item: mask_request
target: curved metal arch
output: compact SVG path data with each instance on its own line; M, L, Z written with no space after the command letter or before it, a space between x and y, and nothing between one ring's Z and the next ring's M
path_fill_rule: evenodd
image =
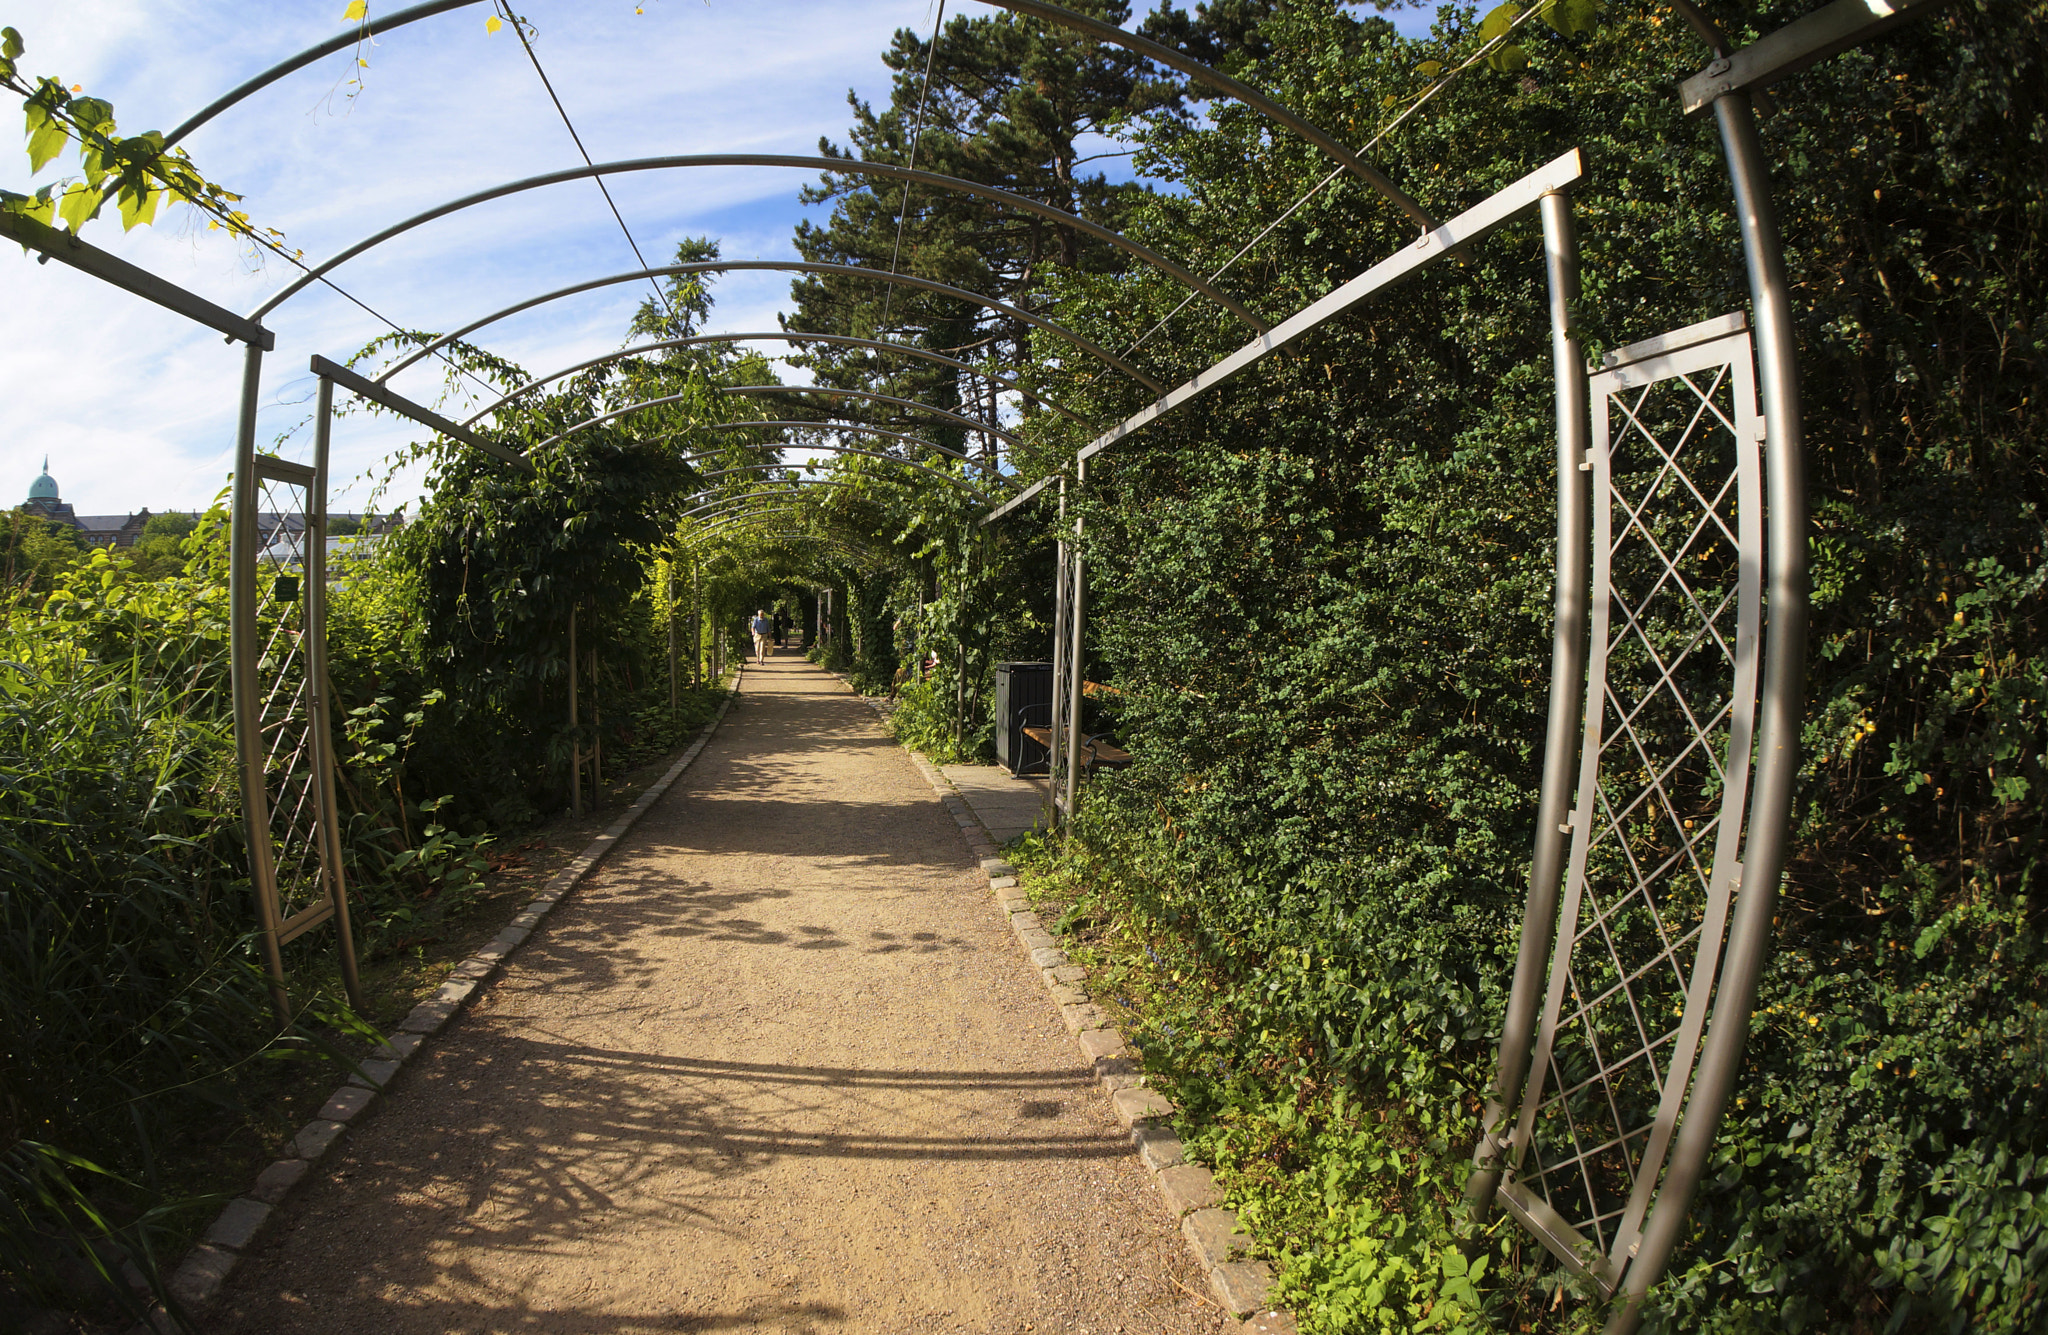
M706 502L679 515L678 519L692 519L701 516L722 517L750 512L749 503L754 500L777 501L792 500L802 494L797 491L764 490L724 497ZM780 508L798 509L802 507L792 505Z
M467 426L514 398L575 373L631 357L661 350L711 344L777 341L796 343L819 342L860 347L895 353L963 370L984 378L1087 427L1087 421L1055 401L976 364L907 344L842 335L784 331L763 331L694 336L636 345L581 362L527 382L486 405L461 424Z
M810 385L792 386L771 385L767 386L732 386L719 388L717 393L731 395L766 395L776 393L811 393L852 397L934 414L1014 445L1022 444L1016 436L986 421L915 401L869 391Z
M873 451L842 450L837 453L852 453L906 467L929 474L982 500L988 499L988 494L965 480L939 470L907 460ZM776 468L801 469L806 465L802 463L775 462L744 465L701 473L700 478L707 479L747 472L756 472Z
M376 377L380 383L451 342L493 322L553 300L610 285L685 273L752 271L798 272L866 278L929 291L993 310L1050 333L1162 395L1166 387L1084 337L1044 317L990 297L923 278L861 266L798 261L709 261L642 269L576 284L511 305L423 346Z
M843 540L821 535L790 532L774 533L756 533L759 537L770 540L809 541L823 544L833 549L837 555L859 565L871 567L880 564L881 558L879 554L863 550ZM809 554L809 559L817 559L817 553ZM729 531L722 528L718 532Z
M802 494L801 488L842 489L858 489L856 482L832 479L783 478L770 480L779 486L787 486L789 491L765 490L730 494L683 512L678 518L689 518L709 509L741 503L756 498L793 498Z
M970 462L970 456L916 436L857 423L830 422L826 423L784 420L754 420L748 421L707 424L701 429L715 431L769 427L788 429L819 430L856 433L884 437L931 449L947 457ZM824 448L805 445L794 445L793 448Z
M803 506L779 506L716 516L710 521L702 521L703 525L698 531L683 536L684 540L689 541L704 537L714 536L752 517L788 513L802 512Z
M1177 70L1243 103L1259 114L1293 131L1391 200L1426 232L1437 226L1423 209L1377 170L1311 122L1255 90L1168 47L1099 20L1037 0L981 0L985 3L1098 37ZM320 59L354 46L364 35L387 31L484 0L429 0L375 22L346 30L281 62L223 95L171 131L164 142L166 151L200 127L261 89Z
M840 445L815 445L792 441L761 442L745 448L810 450L839 454L852 454L904 463L915 463L898 456ZM705 451L683 456L677 461L687 463L709 458L722 458L722 451ZM940 451L950 458L965 461L967 457L947 451ZM802 464L785 465L798 468Z
M840 555L864 565L879 565L883 558L881 553L865 550L844 539L822 534L778 533L756 533L761 537L771 539L800 539L823 543L837 550ZM742 529L754 516L743 515L721 520L697 534L690 535L692 540L714 538ZM687 546L683 549L695 555L702 555L701 547ZM774 512L760 512L767 515Z
M855 175L869 175L914 182L945 191L985 198L1093 236L1162 271L1224 307L1261 334L1270 327L1247 308L1189 270L1113 230L1029 198L996 187L886 163L849 159L766 154L694 154L632 159L559 170L509 182L447 202L405 220L348 247L312 267L263 304L252 318L257 320L340 265L417 226L485 202L552 185L635 172L707 167L780 167Z

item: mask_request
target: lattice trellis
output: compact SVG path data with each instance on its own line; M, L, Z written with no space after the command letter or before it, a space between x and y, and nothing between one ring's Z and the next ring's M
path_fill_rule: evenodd
M249 813L251 879L275 989L284 1004L282 945L330 920L336 920L344 982L351 999L360 1003L341 861L325 646L325 470L258 454L243 461L249 482L237 488L237 525L247 538L237 546L233 576L243 594L251 634L236 643L238 687L254 726L238 728ZM320 430L317 453L324 462L328 432ZM322 427L329 407L323 385ZM260 797L250 789L260 773Z
M308 579L308 549L312 535L310 486L270 476L259 464L257 487L259 519L266 541L257 558L257 615L262 637L257 664L261 675L260 728L262 739L280 942L288 941L333 915L333 898L326 873L322 833L322 785L318 783L314 751L312 650L308 610L323 590Z
M1633 1256L1683 1111L1709 1009L1740 869L1742 825L1753 760L1764 535L1758 413L1749 335L1740 331L1665 352L1662 339L1636 345L1592 379L1593 575L1587 705L1569 861L1538 1034L1510 1143L1502 1201L1563 1260L1612 1294Z

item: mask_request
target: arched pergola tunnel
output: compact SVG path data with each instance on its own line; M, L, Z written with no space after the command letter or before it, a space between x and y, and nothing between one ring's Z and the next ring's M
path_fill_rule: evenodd
M1147 39L1037 0L981 1L1131 49L1239 101L1369 185L1421 230L1420 239L1272 326L1213 282L1111 229L995 188L888 164L779 155L725 154L641 158L547 173L472 193L378 230L314 266L243 318L19 215L0 215L8 236L228 335L246 349L237 438L231 590L235 713L246 830L266 960L281 1009L287 1004L281 946L295 935L335 921L352 996L356 988L333 810L331 720L325 716L323 578L326 464L337 385L521 471L534 469L527 452L485 422L564 377L674 348L771 340L835 342L969 370L1074 423L1078 416L1011 377L908 345L796 331L699 335L634 346L533 378L456 424L390 388L394 375L501 319L604 286L713 272L770 270L900 286L979 306L1029 326L1155 397L1146 407L1099 432L1064 474L1036 481L985 515L997 523L1048 492L1060 495L1055 628L1055 796L1061 813L1074 811L1086 627L1085 535L1065 504L1118 441L1448 254L1468 255L1495 229L1527 210L1540 214L1545 244L1557 409L1558 571L1549 725L1522 943L1471 1195L1479 1212L1500 1208L1616 1305L1609 1330L1626 1335L1675 1249L1739 1065L1782 867L1797 753L1806 624L1805 505L1798 381L1787 284L1751 93L1887 27L1908 9L1841 0L1747 48L1732 51L1685 0L1674 5L1713 45L1714 62L1684 86L1688 112L1711 110L1719 127L1743 250L1749 311L1638 341L1590 373L1570 321L1579 279L1568 191L1584 169L1574 151L1442 223L1332 136L1274 100ZM495 198L608 175L741 165L862 174L980 198L1099 239L1250 327L1253 341L1174 388L1040 313L927 279L863 266L728 260L641 268L523 298L441 336L370 378L314 355L318 392L313 464L299 465L257 452L255 424L265 353L278 345L273 325L295 295L388 240ZM1704 611L1696 643L1726 657L1728 693L1686 749L1711 752L1722 783L1691 866L1659 868L1612 887L1587 871L1590 853L1617 828L1602 804L1615 796L1600 757L1611 741L1606 694L1663 690L1662 680L1624 681L1612 570L1636 520L1617 521L1616 459L1633 447L1631 402L1688 390L1700 398L1702 430L1726 432L1726 476L1698 479L1697 533L1715 526L1731 552L1733 635ZM1583 1052L1593 1006L1633 1004L1627 990L1567 1007L1580 920L1610 894L1658 895L1695 874L1705 903L1696 932L1640 965L1685 978L1681 1019L1639 1051L1598 1057L1589 1084L1562 1091L1552 1081L1565 1048ZM1554 1113L1588 1087L1613 1097L1624 1066L1668 1044L1664 1076L1644 1122L1560 1138ZM783 477L690 511L697 542L807 513L786 499L858 487L852 480ZM796 447L869 460L975 495L975 484L939 465L967 460L931 441L855 421L707 422L704 430L763 429L865 434L929 449L936 463L823 443ZM305 587L261 583L255 516L264 503L301 517ZM726 386L726 395L819 395L881 403L1014 444L1008 428L940 406L829 386ZM171 132L166 149L256 92L359 40L353 28L246 81ZM618 406L537 443L535 454L571 436L686 397L675 394ZM378 21L382 33L483 1L430 0ZM1617 1162L1627 1190L1617 1196L1574 1184ZM857 555L841 536L774 533ZM707 480L788 467L767 462L706 472Z

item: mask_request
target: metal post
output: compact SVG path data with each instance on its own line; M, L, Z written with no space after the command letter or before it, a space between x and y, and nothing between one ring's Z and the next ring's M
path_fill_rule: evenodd
M266 770L261 725L256 583L259 537L256 514L255 433L260 390L262 349L253 343L246 348L233 480L230 559L231 679L245 834L251 882L274 1005L280 1024L289 1021L290 1007L282 961L275 867L272 858Z
M1607 1335L1631 1335L1640 1326L1647 1289L1662 1276L1677 1245L1728 1098L1739 1072L1757 986L1768 951L1778 882L1782 873L1798 757L1808 619L1807 518L1799 382L1790 295L1768 174L1748 93L1719 96L1713 103L1732 183L1751 297L1765 438L1769 570L1766 601L1766 648L1760 696L1755 774L1741 880L1711 1022L1663 1183L1624 1283L1623 1301L1607 1322Z
M568 648L568 718L571 737L571 781L572 815L579 818L582 813L582 758L579 732L578 693L577 610L573 605L569 617Z
M1555 389L1557 508L1552 666L1544 759L1529 888L1516 966L1500 1044L1498 1067L1467 1192L1475 1219L1482 1223L1492 1214L1501 1177L1499 1133L1515 1111L1512 1101L1522 1086L1538 1018L1557 915L1557 897L1569 849L1574 776L1578 765L1588 646L1588 617L1591 576L1591 492L1588 375L1582 345L1571 325L1580 287L1577 241L1568 195L1553 190L1539 199L1545 245Z
M668 564L664 586L667 608L669 690L672 721L679 712L679 631L676 606L677 596L674 564L672 559Z
M968 553L963 548L962 563L957 589L955 620L956 677L954 745L957 753L964 745L967 693L967 647L964 631L964 619L966 603Z
M1052 679L1050 695L1049 726L1051 745L1048 749L1047 828L1052 831L1059 827L1062 815L1059 797L1063 781L1066 700L1064 688L1070 587L1068 565L1070 552L1067 537L1067 483L1063 476L1059 483L1059 497L1056 520L1055 577L1052 658Z
M1081 459L1077 464L1075 482L1077 507L1072 530L1071 570L1072 588L1069 601L1069 629L1070 645L1067 658L1066 768L1063 778L1063 798L1066 817L1069 821L1076 815L1081 735L1081 709L1083 697L1085 626L1085 566L1081 543L1084 522L1078 510L1078 502L1086 481L1087 461Z
M326 635L326 544L328 529L327 492L332 416L333 383L324 377L319 380L316 414L314 480L311 490L305 558L306 675L309 700L310 753L321 851L329 896L334 907L338 954L345 992L351 1006L361 1012L363 1005L340 841L335 758L333 746L331 684L327 672Z

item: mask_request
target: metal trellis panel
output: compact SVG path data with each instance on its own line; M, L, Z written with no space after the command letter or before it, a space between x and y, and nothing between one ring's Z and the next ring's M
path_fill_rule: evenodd
M1760 416L1750 336L1734 315L1624 349L1593 379L1591 644L1572 843L1541 1020L1508 1151L1501 1202L1563 1261L1611 1295L1633 1258L1685 1105L1715 990L1741 867L1757 705L1765 539Z
M344 984L352 1004L361 1004L341 856L325 641L327 458L333 386L321 381L313 466L254 453L252 432L245 432L236 470L230 576L236 725L251 879L275 1003L282 1014L289 1010L281 947L329 920L335 920Z

